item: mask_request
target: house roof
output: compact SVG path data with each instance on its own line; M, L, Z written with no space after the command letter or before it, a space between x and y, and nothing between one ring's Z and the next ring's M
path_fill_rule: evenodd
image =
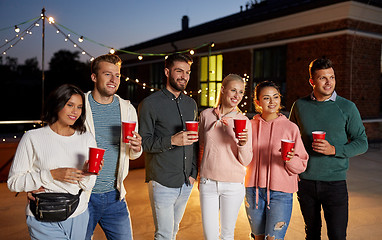
M172 33L134 45L121 49L128 51L135 51L162 44L169 43L203 35L226 30L273 19L321 7L335 4L343 2L349 2L349 0L266 0L259 3L255 4L250 8L237 13L208 22L192 27ZM353 0L353 2L359 2L382 8L382 1L378 0Z

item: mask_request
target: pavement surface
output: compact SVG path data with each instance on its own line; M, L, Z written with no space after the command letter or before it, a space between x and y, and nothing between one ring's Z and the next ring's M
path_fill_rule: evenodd
M350 160L350 167L348 173L348 181L350 212L348 230L348 240L376 239L382 239L382 143L370 144L368 152L362 155L355 157ZM125 181L128 191L126 198L127 200L132 219L134 240L142 240L153 239L154 228L147 190L147 186L144 182L144 169L133 169L129 174ZM30 239L25 221L26 193L20 193L17 198L14 193L10 192L5 183L0 183L0 239L7 240L21 240ZM199 194L195 185L193 190L184 215L177 238L180 240L188 240L203 239L203 232L201 218L199 199ZM294 196L294 202L291 222L285 238L287 240L304 240L304 225L296 196ZM249 239L250 228L245 213L244 205L242 205L239 214L235 231L235 239ZM101 229L97 226L93 240L102 240L106 239ZM323 222L322 239L327 240L325 222Z

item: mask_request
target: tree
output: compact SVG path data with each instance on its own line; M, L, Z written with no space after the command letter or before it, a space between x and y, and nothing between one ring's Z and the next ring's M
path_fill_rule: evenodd
M46 94L61 85L66 83L73 84L79 87L84 91L90 90L93 85L90 78L90 64L79 61L79 56L80 52L71 52L67 50L61 50L53 54L52 58L49 63L49 70L46 77Z

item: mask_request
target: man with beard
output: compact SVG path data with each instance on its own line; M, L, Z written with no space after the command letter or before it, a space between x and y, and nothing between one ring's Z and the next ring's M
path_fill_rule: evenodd
M322 58L312 61L309 67L310 77L309 81L314 91L310 95L295 101L290 114L290 120L299 126L305 148L309 155L309 159L306 171L300 174L297 194L305 224L306 240L321 239L321 208L323 209L327 227L327 232L329 240L345 240L348 220L348 193L346 181L346 175L349 165L349 158L358 155L367 151L368 145L364 127L356 105L352 102L336 94L335 89L336 81L332 63L329 59ZM326 131L325 139L313 139L312 131Z
M137 159L142 154L141 137L137 131L138 127L133 131L134 137L129 137L129 143L124 143L122 138L121 129L121 121L137 121L137 114L135 109L129 101L121 98L115 94L120 84L120 76L121 60L117 55L108 54L97 57L92 63L91 68L92 73L91 78L94 83L94 87L93 91L87 93L85 98L86 120L85 124L88 131L92 133L96 140L98 148L106 149L104 156L104 164L102 170L98 176L89 201L89 222L86 236L86 240L90 240L93 234L95 227L99 223L105 234L108 239L129 240L133 239L130 215L125 199L126 191L124 187L123 182L128 173L129 165L129 160Z
M195 136L198 132L186 131L185 121L197 121L197 104L193 99L183 94L190 77L190 71L192 60L188 55L180 54L172 54L166 59L164 72L167 78L166 87L144 99L139 107L139 113L140 133L142 136L142 144L145 155L146 178L155 226L155 239L175 239L179 228L179 224L183 216L185 208L195 180L197 176L196 143L199 140Z

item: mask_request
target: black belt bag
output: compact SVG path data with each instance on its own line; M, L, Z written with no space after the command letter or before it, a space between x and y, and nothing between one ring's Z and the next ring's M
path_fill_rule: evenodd
M78 206L79 202L79 198L82 191L82 188L77 195L73 195L68 193L50 193L32 194L36 200L34 201L30 200L30 209L33 214L37 220L44 222L54 222L63 221L67 219L68 217L72 215Z

